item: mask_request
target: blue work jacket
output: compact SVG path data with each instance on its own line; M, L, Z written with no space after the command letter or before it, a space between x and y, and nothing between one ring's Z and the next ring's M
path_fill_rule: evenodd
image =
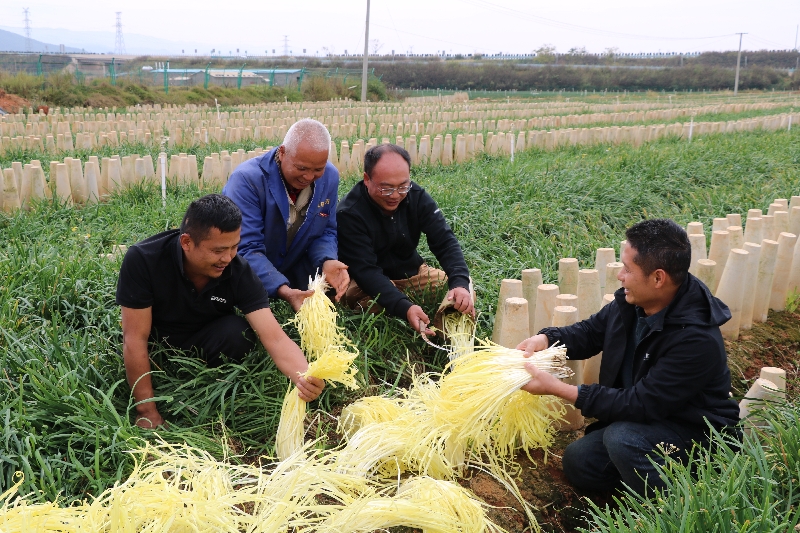
M249 262L253 270L263 283L270 297L275 297L280 286L287 284L292 288L306 290L309 278L327 259L337 259L337 234L336 211L339 177L337 169L329 162L326 166L323 176L315 181L313 193L305 218L290 246L287 246L287 229L289 213L289 199L274 158L276 148L262 156L251 159L238 165L221 192L233 200L242 212L241 240L238 252Z

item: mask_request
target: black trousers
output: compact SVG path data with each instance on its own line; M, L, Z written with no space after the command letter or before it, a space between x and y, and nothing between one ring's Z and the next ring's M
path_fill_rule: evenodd
M664 423L642 423L619 421L592 432L566 446L562 461L563 471L567 478L574 486L588 490L603 491L621 488L624 482L632 491L645 496L647 488L665 488L665 484L651 460L662 467L666 461L658 452L660 448L668 452L673 458L685 463L693 444L692 440L686 440ZM698 437L702 439L702 433L698 433Z
M182 335L162 335L156 334L151 336L151 340L168 347L195 352L211 367L219 366L223 362L222 355L235 362L240 362L244 356L256 347L257 337L245 318L235 315L227 315L207 324L201 329L190 334Z

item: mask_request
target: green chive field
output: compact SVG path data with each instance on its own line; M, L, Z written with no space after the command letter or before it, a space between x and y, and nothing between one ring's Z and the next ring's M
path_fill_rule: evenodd
M112 196L106 203L70 208L48 200L0 219L0 495L25 476L18 492L33 502L57 501L61 506L91 498L130 474L135 458L127 452L157 438L201 448L215 455L249 463L271 453L287 382L261 348L243 362L210 369L194 358L151 354L159 407L170 427L155 433L134 427L132 402L123 367L120 312L113 302L120 262L103 258L116 243L129 245L165 229L177 227L189 202L210 191L170 185L164 208L159 187L146 183ZM546 283L555 281L558 258L578 257L582 268L592 268L597 247L618 247L627 226L645 218L668 217L683 225L700 220L709 233L712 219L758 207L765 210L773 200L800 194L800 130L702 135L691 140L668 137L635 148L627 144L561 147L551 151L531 149L509 157L484 155L462 165L414 167L411 177L436 199L461 243L476 285L479 337L490 337L501 278L518 278L521 268L541 267ZM800 518L800 408L797 404L797 374L800 361L800 318L796 303L745 338L729 344L734 394L741 398L761 366L783 366L789 378L787 402L769 408L765 428L752 432L738 450L721 442L713 450L699 454L696 481L685 468L669 463L665 473L673 490L661 499L643 500L626 495L607 500L576 492L557 477L556 457L522 470L521 487L527 488L543 529L555 531L793 531ZM358 364L362 390L354 392L330 386L309 409L307 439L322 437L319 446L335 444L335 416L344 405L366 394L377 394L408 385L412 372L442 369L447 357L428 346L401 321L390 317L355 314L339 307L340 322L361 352ZM255 140L235 144L169 148L166 153L194 153L200 161L213 151L256 148ZM509 531L531 530L515 509L491 509L490 516ZM90 155L158 153L158 149L135 144L68 154L84 160ZM27 151L11 151L0 157L0 167L39 158L46 166L46 156ZM292 316L284 302L273 302L273 310L282 324ZM340 197L360 178L351 174L341 180ZM578 436L561 435L558 448ZM423 257L437 264L423 243ZM502 508L504 499L484 500ZM296 340L297 332L287 325L286 330Z

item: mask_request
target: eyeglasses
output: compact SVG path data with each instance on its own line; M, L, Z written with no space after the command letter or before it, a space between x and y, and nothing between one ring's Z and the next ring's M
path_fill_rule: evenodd
M411 185L406 185L408 186L404 186L393 188L380 188L378 189L381 195L387 197L391 196L396 192L402 195L406 195L411 189Z

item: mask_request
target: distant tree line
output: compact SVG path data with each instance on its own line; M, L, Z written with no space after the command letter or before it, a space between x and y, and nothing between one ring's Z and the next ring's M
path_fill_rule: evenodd
M736 68L737 51L715 52L706 52L696 55L686 55L678 54L661 57L655 56L634 56L623 54L616 48L609 48L598 54L588 54L584 48L573 48L566 52L558 52L553 45L544 45L534 51L531 57L515 60L505 59L497 62L520 64L534 64L610 66L646 66L653 67L708 66ZM254 56L238 58L198 56L187 55L170 57L140 56L131 64L150 64L154 61L171 61L175 65L179 64L191 68L203 68L211 61L211 68L239 68L244 61L247 68L334 68L359 69L361 65L361 57L335 55L331 56L270 57ZM797 67L800 54L796 51L742 50L742 66L753 67L765 67L781 69L793 69ZM384 54L370 56L370 65L377 67L390 63L448 62L471 61L498 61L490 56L475 55L469 56L458 54L441 58L434 56L412 56Z
M796 69L800 55L797 51L770 51L762 50L760 51L742 51L742 66L751 67L764 67L782 69ZM702 65L735 68L737 59L737 51L729 51L725 52L707 52L692 58L688 58L686 64L697 64Z
M423 63L397 62L376 67L376 72L387 86L406 89L441 88L464 90L508 90L527 91L532 90L549 91L563 89L586 90L666 90L670 91L699 90L716 90L732 88L734 83L734 70L727 68L700 65L665 68L616 68L607 66L585 67L546 65L542 66L522 66L498 62L487 62L468 64L455 62ZM741 70L739 86L741 90L756 89L793 88L792 78L785 72L770 68L756 67Z
M611 90L716 90L733 88L737 51L709 52L691 56L635 57L623 54L611 47L601 54L588 54L584 48L575 48L560 54L552 45L544 45L535 51L537 55L515 60L500 60L489 57L415 57L384 55L370 57L370 70L388 87L402 89L428 88L469 90L550 90L567 89L596 91ZM361 62L359 57L260 57L234 58L189 56L173 57L157 57L141 56L118 65L118 73L137 73L145 66L168 60L173 68L239 68L246 62L246 68L305 68L308 75L324 75L340 79L349 86L360 82ZM742 51L741 90L800 89L798 51L757 51ZM0 70L15 72L21 61L31 62L32 58L0 53ZM34 74L36 65L31 63L27 71ZM342 92L326 87L324 92Z
M555 46L545 45L535 51L536 56L528 62L535 64L633 66L657 66L664 67L697 66L695 65L735 68L738 51L712 52L705 52L698 55L675 54L661 57L657 55L649 56L635 56L623 54L616 48L609 48L602 54L588 54L584 48L574 48L565 53L557 53ZM742 67L765 67L781 69L793 69L797 67L800 54L795 50L777 51L770 51L766 50L754 51L742 50Z
M498 60L480 56L470 57L427 58L384 55L370 58L370 66L387 87L404 89L439 88L466 90L556 90L561 89L590 90L716 90L733 88L737 51L704 53L690 56L675 55L666 57L633 57L621 54L612 47L601 54L588 54L583 48L574 48L565 53L558 53L554 46L544 45L535 51L536 57L517 60ZM800 56L796 51L743 51L739 87L743 90L796 89L800 84L794 71ZM329 57L277 58L248 58L247 67L327 69L332 73L334 69L361 70L360 58ZM182 65L205 66L209 58L185 58L180 59ZM222 67L232 60L215 58L211 67ZM137 58L136 62L146 63L157 58Z

